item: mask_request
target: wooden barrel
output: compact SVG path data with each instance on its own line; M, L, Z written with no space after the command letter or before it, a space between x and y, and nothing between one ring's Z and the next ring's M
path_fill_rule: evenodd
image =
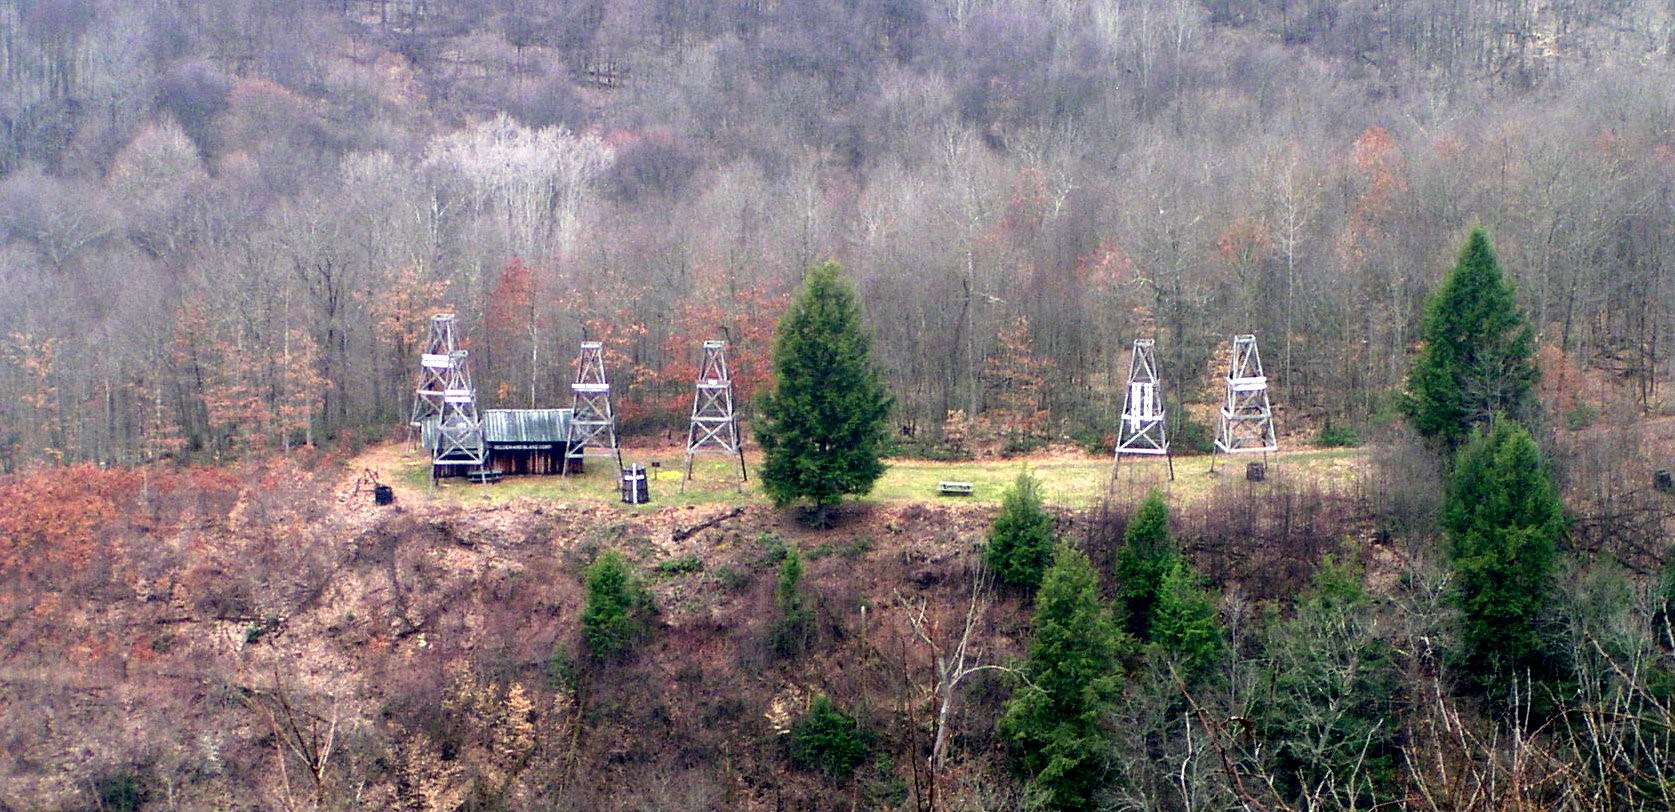
M621 469L621 487L622 501L627 504L644 504L649 502L649 487L647 479L645 465L629 465Z

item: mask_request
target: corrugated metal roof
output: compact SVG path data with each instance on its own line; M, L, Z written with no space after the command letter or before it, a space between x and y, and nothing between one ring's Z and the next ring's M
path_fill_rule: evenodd
M484 411L482 415L485 442L490 444L563 443L568 437L571 409L494 409Z

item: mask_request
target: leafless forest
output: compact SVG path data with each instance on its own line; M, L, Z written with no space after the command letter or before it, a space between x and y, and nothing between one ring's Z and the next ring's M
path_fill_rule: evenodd
M1227 333L1256 332L1288 413L1358 423L1384 408L1406 365L1421 303L1472 223L1488 227L1544 344L1636 383L1643 408L1670 371L1671 259L1675 254L1675 9L1661 0L1338 2L919 0L536 2L529 0L10 0L0 5L0 466L40 459L133 463L179 455L227 460L255 449L375 436L405 417L413 347L432 308L457 308L469 330L484 399L510 407L556 401L579 338L607 341L630 425L653 428L679 418L698 340L731 337L747 390L784 297L811 261L836 257L858 279L902 427L934 436L950 409L975 417L996 406L1013 363L993 364L1012 329L1017 360L1040 377L1041 432L1073 436L1110 430L1114 405L1108 382L1133 336L1158 335L1165 375L1191 401Z

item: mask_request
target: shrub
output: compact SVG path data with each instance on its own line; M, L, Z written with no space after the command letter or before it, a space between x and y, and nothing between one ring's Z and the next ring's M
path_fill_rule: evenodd
M651 610L651 599L622 556L614 551L607 551L599 556L585 572L587 596L582 618L583 639L591 658L600 662L615 659L625 654L645 632L647 616Z
M1047 446L1047 440L1040 437L1015 433L1006 435L1001 451L1003 456L1011 456L1031 453Z
M1020 473L1013 485L1003 496L1000 510L991 527L985 553L985 563L1003 583L1032 590L1039 586L1043 573L1052 559L1054 537L1052 516L1044 510L1039 491L1039 482L1027 473Z
M1196 453L1210 453L1214 451L1215 433L1209 425L1196 419L1183 405L1177 402L1171 402L1168 414L1168 432L1172 448L1184 447Z
M132 812L143 808L148 800L148 795L132 771L124 771L98 780L95 785L97 792L97 809L119 812Z
M1564 416L1567 428L1572 431L1578 431L1591 427L1598 417L1598 410L1590 404L1578 403L1575 407L1567 411Z
M781 564L775 591L775 599L781 615L770 632L770 646L777 655L788 657L795 656L807 649L813 625L813 611L809 608L801 587L802 568L800 558L795 549L789 549Z
M714 571L714 576L716 583L729 592L739 592L744 590L749 584L751 580L750 575L728 566L721 566Z
M793 723L789 735L789 752L793 764L803 770L818 770L840 781L847 780L858 766L865 763L871 756L874 736L854 719L838 710L826 695L815 695L808 712Z
M675 575L700 572L704 569L703 561L696 556L685 556L678 558L665 560L658 563L655 568L655 572L660 575Z
M1325 448L1351 448L1361 446L1361 440L1358 433L1353 427L1327 422L1313 441L1315 446Z
M776 566L787 556L788 548L783 538L776 533L764 532L758 535L755 540L758 553L754 561L755 566L760 569Z

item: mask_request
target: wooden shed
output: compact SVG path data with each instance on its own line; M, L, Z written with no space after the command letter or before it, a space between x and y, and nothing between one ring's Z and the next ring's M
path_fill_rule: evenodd
M568 457L571 409L491 409L481 412L482 440L486 458L483 468L504 475L557 475L565 472L564 466L568 460L570 473L579 473L583 467L581 459ZM434 452L439 438L434 418L423 424L423 444ZM444 475L466 475L469 471L462 469L457 471L445 470Z
M581 459L568 457L571 409L491 409L483 412L484 442L488 452L487 468L509 475L554 475L564 473L567 458L571 464L570 474L581 471Z

